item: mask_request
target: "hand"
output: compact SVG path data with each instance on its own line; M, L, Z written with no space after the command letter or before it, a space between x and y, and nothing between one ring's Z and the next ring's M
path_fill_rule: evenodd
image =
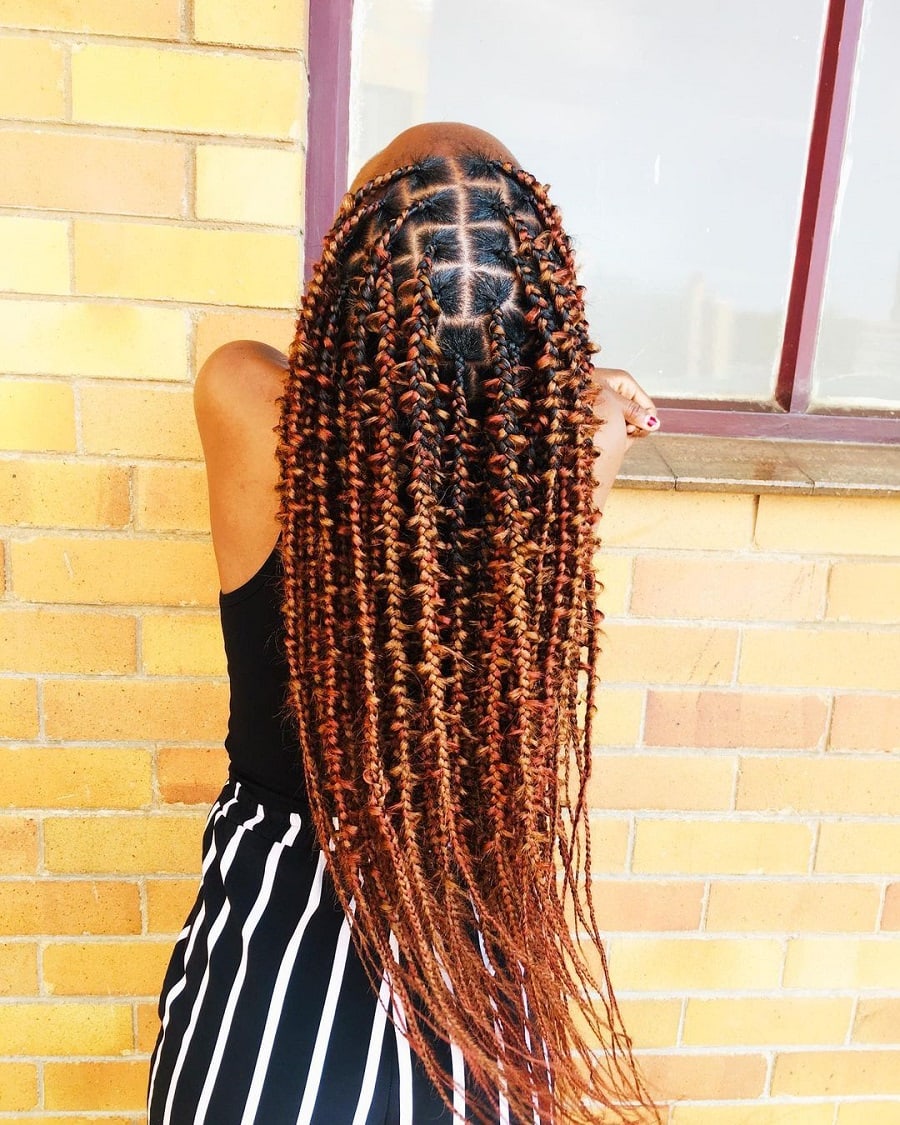
M604 418L610 406L618 406L624 417L628 446L634 438L645 436L659 430L660 424L653 401L629 373L623 370L594 367L593 372L593 388L588 392L590 401L598 415Z

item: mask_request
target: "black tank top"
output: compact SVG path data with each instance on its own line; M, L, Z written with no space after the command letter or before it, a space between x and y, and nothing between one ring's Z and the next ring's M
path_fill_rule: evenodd
M260 800L283 810L308 813L305 781L299 747L286 706L288 671L283 645L283 624L279 607L282 572L278 541L258 572L235 590L219 594L219 606L230 687L230 709L225 747L229 758L229 778L242 782L251 793L257 792Z

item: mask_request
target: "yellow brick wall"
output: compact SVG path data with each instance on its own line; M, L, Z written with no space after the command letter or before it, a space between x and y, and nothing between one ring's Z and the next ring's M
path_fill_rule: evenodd
M0 0L0 554L0 1122L140 1122L162 970L196 890L202 820L223 779L227 691L201 454L191 404L192 373L218 342L244 336L287 345L299 284L306 84L303 0L250 5L232 0L78 0ZM900 683L900 502L618 490L608 506L598 566L608 615L591 806L598 902L625 1016L658 1096L674 1101L671 1125L885 1125L900 1122Z

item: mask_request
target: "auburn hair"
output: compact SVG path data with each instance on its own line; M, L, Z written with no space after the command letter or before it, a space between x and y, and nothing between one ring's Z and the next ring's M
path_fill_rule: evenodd
M301 304L278 427L284 642L290 675L286 711L295 723L314 827L360 957L377 993L386 968L392 988L394 1019L452 1110L453 1078L441 1066L433 1043L456 1043L479 1090L466 1090L468 1121L496 1122L503 1107L530 1122L643 1121L658 1114L640 1078L614 996L591 895L591 837L587 803L600 614L592 563L599 513L592 502L595 416L589 402L592 346L569 240L542 184L513 165L475 154L426 159L379 176L343 199Z

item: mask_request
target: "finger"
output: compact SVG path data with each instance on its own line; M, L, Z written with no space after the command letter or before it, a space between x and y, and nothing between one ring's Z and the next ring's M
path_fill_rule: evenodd
M623 409L626 421L626 426L630 424L642 433L649 433L659 429L659 420L653 411L632 400L626 400Z
M636 401L649 412L653 412L656 406L637 381L626 371L619 369L594 368L594 375L597 380L608 385L611 389L626 398Z

